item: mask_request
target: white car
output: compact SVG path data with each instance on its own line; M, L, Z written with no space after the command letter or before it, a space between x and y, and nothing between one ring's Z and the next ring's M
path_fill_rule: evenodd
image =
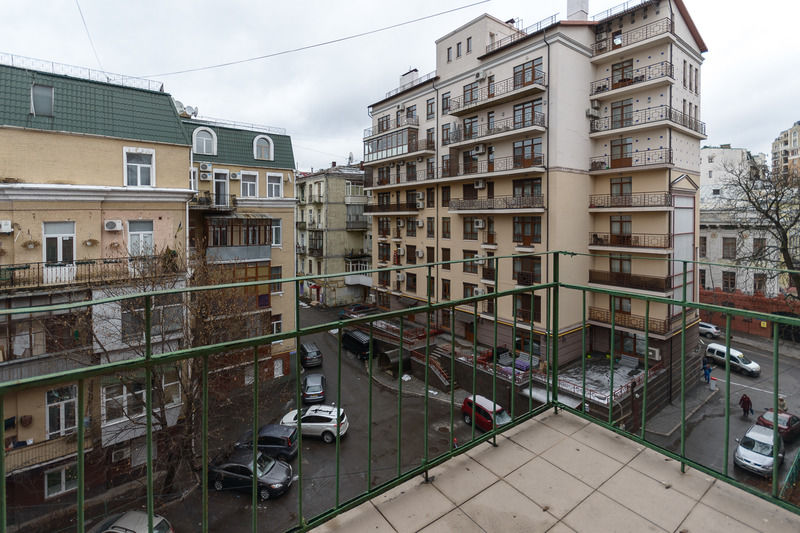
M699 322L699 334L708 338L718 338L721 334L721 330L715 325L709 323L703 322Z
M759 377L761 369L759 364L749 359L740 351L730 347L730 357L731 369L753 377ZM713 362L719 366L724 367L726 360L726 349L725 345L710 343L706 349L706 356Z
M331 443L335 441L337 432L337 412L338 414L339 435L344 436L349 426L349 423L343 409L330 405L318 405L306 408L301 411L301 432L303 436L314 436L321 437L325 443ZM284 416L280 422L281 425L297 427L297 410L292 410Z
M741 439L737 439L738 445L734 455L734 465L760 475L771 477L773 469L773 430L759 425L752 425ZM783 441L779 437L778 444L778 462L780 467L784 460L784 450Z
M129 511L124 513L110 516L101 521L102 522L90 530L89 533L147 533L148 529L147 513L140 511ZM174 531L169 522L164 517L153 514L153 533L173 533Z

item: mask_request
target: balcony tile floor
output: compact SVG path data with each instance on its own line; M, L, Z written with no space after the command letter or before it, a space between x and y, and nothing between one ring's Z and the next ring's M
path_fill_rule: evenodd
M426 484L419 478L413 479L322 525L315 531L382 532L458 532L504 531L565 533L630 532L792 532L800 532L800 517L761 499L692 469L682 475L679 463L574 415L550 411L499 436L497 448L485 443L431 470L433 482Z

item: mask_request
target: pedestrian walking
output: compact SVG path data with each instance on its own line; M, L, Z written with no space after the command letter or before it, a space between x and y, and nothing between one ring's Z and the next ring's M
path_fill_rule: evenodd
M751 399L744 393L739 400L739 405L742 409L743 413L743 417L747 418L753 412Z
M711 366L707 364L703 367L704 378L706 382L706 383L710 383Z

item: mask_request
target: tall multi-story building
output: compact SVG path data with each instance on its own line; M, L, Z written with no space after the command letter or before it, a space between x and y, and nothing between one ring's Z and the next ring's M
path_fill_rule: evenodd
M772 172L777 173L785 173L792 169L800 172L800 121L796 121L790 128L781 132L779 136L772 142Z
M556 250L582 252L561 265L562 277L598 287L622 288L644 294L680 299L683 293L681 260L695 260L698 230L699 141L705 138L705 124L700 120L701 66L706 47L682 0L655 0L622 4L587 21L588 1L568 2L568 21L550 17L526 28L484 14L436 40L436 70L420 78L414 70L402 76L399 86L368 107L374 121L363 137L367 189L373 200L366 209L373 219L373 256L377 268L485 256L483 263L437 266L432 284L435 302L552 281L552 266L535 255L494 263L490 257ZM613 307L616 311L616 352L643 359L645 354L645 302L589 294L587 312L591 350L608 351ZM532 334L535 345L543 342L546 326L540 293L498 301L499 343L525 345ZM654 303L649 308L650 359L678 362L680 350L680 307ZM376 302L385 307L400 307L403 299L425 299L425 270L409 270L401 275L383 271L374 276ZM581 357L581 293L563 290L559 310L559 362L567 363ZM489 303L479 310L478 336L488 344L495 310ZM454 334L472 339L473 326L471 308L456 312ZM694 267L688 266L686 298L697 300ZM447 328L451 320L446 312L437 317L440 327ZM518 339L510 338L515 307Z
M372 277L359 273L371 267L371 235L369 222L364 212L367 199L364 190L364 174L359 165L337 166L335 161L330 168L298 176L296 185L298 202L296 222L297 226L297 270L299 275L330 274L344 272L349 274L341 278L321 278L304 282L301 290L311 300L330 306L342 305L366 300L372 283Z
M252 281L293 277L295 247L293 227L295 206L294 187L294 156L290 137L281 129L237 122L195 118L180 104L176 104L182 113L185 132L192 142L191 188L198 193L189 203L189 249L195 259L223 267L229 277L227 281ZM250 337L295 328L293 308L295 289L293 284L272 284L255 287L252 294L253 310L247 312L247 329ZM262 351L267 362L262 366L266 377L281 377L288 371L290 354L294 347L294 340L283 340Z
M158 83L21 58L0 55L21 67L0 65L0 288L0 305L4 309L90 300L114 294L144 291L142 273L162 272L158 283L164 288L185 286L187 202L192 196L187 177L191 157L190 144L170 97ZM144 464L144 426L135 422L143 419L143 380L133 376L126 380L86 380L87 413L77 413L77 383L62 384L4 396L7 505L57 504L75 499L77 425L86 420L87 491L110 482ZM144 303L130 300L128 305L96 306L90 314L80 308L68 313L40 313L0 317L0 381L4 382L143 354ZM158 335L152 337L152 349L175 348L183 335L181 301L155 298L152 320L160 320ZM175 423L182 402L176 368L157 377L166 393L168 426Z

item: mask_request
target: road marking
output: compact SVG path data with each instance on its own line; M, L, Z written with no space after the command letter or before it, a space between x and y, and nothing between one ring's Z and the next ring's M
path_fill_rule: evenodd
M732 381L731 380L730 384L737 386L746 388L773 395L774 391L766 390L739 383ZM717 381L724 383L726 381L715 377L711 377L712 380ZM782 395L779 391L779 396Z

